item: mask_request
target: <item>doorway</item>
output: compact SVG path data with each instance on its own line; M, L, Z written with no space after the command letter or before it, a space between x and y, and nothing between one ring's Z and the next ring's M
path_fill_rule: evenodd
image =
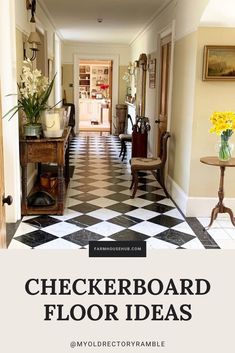
M172 35L170 34L161 39L160 47L161 61L161 77L160 90L159 113L159 118L155 121L158 125L157 134L157 156L161 155L160 147L161 139L162 134L167 130L168 122L169 104L169 100L170 88L169 90L171 67L171 47Z
M109 108L110 120L110 132L114 134L115 127L112 121L115 114L115 109L118 102L118 97L119 91L118 93L119 71L119 54L89 54L75 54L73 63L74 65L74 73L73 71L74 79L74 91L75 117L76 122L75 129L76 133L79 133L79 75L79 66L82 61L110 61L112 64L111 68L110 77L111 81L110 82L111 96L112 100Z
M79 132L91 132L95 131L104 132L111 132L112 116L111 112L112 102L112 60L81 60L79 63L79 104L78 108L79 120Z

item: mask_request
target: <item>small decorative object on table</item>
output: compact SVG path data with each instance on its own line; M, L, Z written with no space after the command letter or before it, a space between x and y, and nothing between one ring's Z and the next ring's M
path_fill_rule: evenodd
M62 136L63 134L65 123L65 114L64 108L55 108L53 109L47 110L43 113L42 118L42 125L43 133L46 138L58 138Z
M19 92L17 105L10 109L4 116L10 115L10 119L19 111L23 111L23 115L24 122L23 127L25 136L35 137L40 137L42 130L41 122L40 117L41 112L49 108L47 103L54 83L55 77L49 82L48 78L42 75L41 71L37 69L33 69L32 63L28 61L24 61L22 72L18 86Z
M230 143L229 139L232 135L235 129L235 113L233 112L228 111L226 112L215 112L211 115L210 120L213 126L210 130L210 133L215 133L220 136L220 141L217 148L218 152L218 156L219 160L223 161L227 161L232 157L231 152L232 154L233 144Z

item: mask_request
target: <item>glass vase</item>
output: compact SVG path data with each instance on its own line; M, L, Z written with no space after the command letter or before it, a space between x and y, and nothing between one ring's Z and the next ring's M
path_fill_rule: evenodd
M221 135L221 138L218 147L218 156L219 160L223 161L227 161L231 159L232 156L233 144L231 144L228 137Z

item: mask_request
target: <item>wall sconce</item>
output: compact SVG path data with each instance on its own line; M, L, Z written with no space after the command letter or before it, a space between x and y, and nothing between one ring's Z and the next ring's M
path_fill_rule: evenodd
M148 62L147 55L142 53L139 58L138 63L139 63L139 67L142 67L143 72L144 71L148 71Z
M28 58L26 54L25 42L23 47L24 53L24 60L28 60L32 61L35 60L38 49L37 46L40 45L40 39L39 34L35 31L36 32L31 32L28 38L27 42L31 44L30 49L32 50L32 54L31 58Z

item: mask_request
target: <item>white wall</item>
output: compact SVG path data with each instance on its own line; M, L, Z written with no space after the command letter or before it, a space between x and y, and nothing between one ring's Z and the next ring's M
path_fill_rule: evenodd
M107 45L95 44L89 43L85 44L70 42L64 42L62 46L62 63L65 64L73 64L74 60L74 56L75 54L84 55L88 54L89 55L107 55L105 56L112 55L119 55L119 65L128 65L128 64L130 60L130 47L127 45Z
M48 17L46 13L39 2L37 2L36 15L35 15L37 27L44 32L46 31L47 35L47 47L48 57L52 59L54 58L54 35L55 29L51 21ZM31 14L31 10L26 10L26 0L15 0L15 7L16 11L15 13L16 23L16 27L23 33L27 35L31 32L34 25L30 23Z

